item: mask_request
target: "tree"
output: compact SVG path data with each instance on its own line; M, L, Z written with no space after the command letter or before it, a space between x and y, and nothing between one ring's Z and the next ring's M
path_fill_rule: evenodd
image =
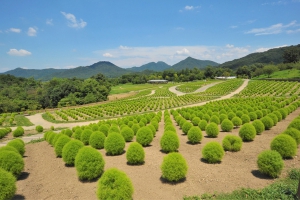
M215 70L210 66L207 66L204 71L204 76L207 78L214 78L215 74Z
M241 66L243 67L239 67L236 72L237 77L241 77L248 76L246 77L251 78L251 72L248 68L247 66Z
M268 78L270 78L270 75L279 69L274 65L267 65L263 67L263 72L268 75Z
M284 63L295 63L299 61L300 59L300 50L298 48L294 47L290 48L289 48L284 51L283 55Z

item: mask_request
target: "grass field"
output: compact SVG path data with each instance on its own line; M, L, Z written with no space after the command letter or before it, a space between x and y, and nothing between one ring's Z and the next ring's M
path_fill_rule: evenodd
M123 84L115 86L111 88L110 95L115 94L127 93L133 91L137 91L146 89L157 88L161 85L157 84L151 84L148 83L144 84Z
M291 69L289 70L277 71L270 75L270 77L269 77L266 75L260 75L259 77L255 77L254 79L269 78L284 78L282 79L288 78L286 79L291 78L300 78L300 70L295 69Z

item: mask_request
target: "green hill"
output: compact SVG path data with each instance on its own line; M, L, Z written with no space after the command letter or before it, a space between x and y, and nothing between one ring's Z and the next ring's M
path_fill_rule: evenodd
M40 79L43 80L47 79L48 76L52 76L53 74L63 72L67 70L68 69L55 69L51 68L45 69L30 69L16 68L16 69L5 72L2 74L8 74L12 75L16 77L22 77L26 78L33 77L36 79Z
M230 61L224 63L218 66L221 67L233 69L237 69L237 68L242 66L247 65L247 66L252 64L259 63L267 64L271 63L275 64L282 63L283 61L283 54L285 50L289 50L291 48L295 48L295 47L300 50L300 44L297 44L299 45L271 49L267 51L258 53L252 53L244 57Z
M160 61L156 63L155 62L151 62L146 64L139 67L138 67L127 68L128 70L136 72L141 72L145 70L150 70L160 72L165 70L166 69L171 68L169 67L172 67L164 62Z
M196 68L203 69L207 66L209 65L212 66L217 66L220 64L209 60L201 60L195 59L191 57L187 57L187 58L181 61L176 64L175 64L170 68L168 69L172 69L176 71L180 71L180 70L188 68L188 69L192 69L196 67Z

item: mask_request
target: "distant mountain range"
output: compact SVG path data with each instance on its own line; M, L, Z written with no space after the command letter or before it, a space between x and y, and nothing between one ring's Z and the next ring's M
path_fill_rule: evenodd
M148 74L155 71L161 72L159 71L170 70L179 71L186 68L191 69L195 68L203 69L209 65L215 67L224 67L228 68L235 69L241 66L254 64L259 63L267 64L271 62L275 64L283 62L283 52L289 48L296 47L300 49L300 45L295 46L285 47L271 49L265 52L257 53L253 53L241 58L226 62L222 64L217 63L209 60L200 60L190 57L187 58L171 66L163 62L151 62L147 64L137 67L128 68L124 69L117 66L110 62L105 61L101 61L93 64L89 66L82 66L71 69L55 69L51 68L38 70L39 69L27 69L17 68L13 70L8 71L2 74L9 74L13 75L17 77L24 77L26 78L33 77L44 81L52 79L53 77L64 78L71 78L75 77L85 79L90 77L96 74L101 73L108 77L118 77L124 74L135 73L141 73Z

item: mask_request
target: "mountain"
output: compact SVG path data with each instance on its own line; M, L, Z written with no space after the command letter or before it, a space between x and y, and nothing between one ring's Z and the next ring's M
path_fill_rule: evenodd
M2 74L9 74L13 75L17 77L26 77L24 78L34 77L35 79L39 79L45 81L52 79L53 77L64 78L73 78L73 77L85 79L90 77L96 74L101 73L107 77L118 77L124 74L129 73L130 73L130 71L123 68L121 68L117 66L112 63L104 61L100 61L89 66L85 66L85 67L82 66L71 69L53 69L53 68L37 70L39 69L28 69L16 68L16 69L5 72Z
M274 48L264 52L254 53L252 53L244 57L230 61L224 63L218 66L232 69L237 69L237 68L245 65L249 65L257 63L269 64L270 63L276 64L284 62L283 61L283 54L285 50L288 50L292 48L296 48L300 50L300 44L299 44L295 46L282 47L278 48Z
M165 63L165 62L160 61L156 63L155 62L151 62L146 64L139 67L135 67L129 68L126 69L132 71L137 72L141 72L145 70L149 70L161 72L165 70L166 69L170 68L171 66Z
M201 60L195 59L191 57L187 57L187 58L181 61L176 64L175 64L170 68L168 69L172 69L176 71L180 71L180 70L188 68L188 69L192 69L196 67L196 68L203 69L207 66L209 65L212 66L217 66L220 64L209 60Z

